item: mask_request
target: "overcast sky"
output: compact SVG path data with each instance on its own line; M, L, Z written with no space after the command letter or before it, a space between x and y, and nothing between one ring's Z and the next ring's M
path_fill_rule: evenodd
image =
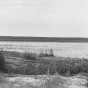
M88 37L88 0L0 0L0 35L18 36L40 36L57 37Z

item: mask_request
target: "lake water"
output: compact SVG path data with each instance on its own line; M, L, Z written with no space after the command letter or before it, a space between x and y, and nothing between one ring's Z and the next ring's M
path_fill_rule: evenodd
M26 51L30 52L29 51L33 52L32 51L37 53L41 52L48 51L52 48L54 53L54 55L58 56L71 57L86 57L87 59L88 55L88 43L62 43L56 42L58 43L54 42L0 42L0 48L2 49L11 50L24 51L28 52Z

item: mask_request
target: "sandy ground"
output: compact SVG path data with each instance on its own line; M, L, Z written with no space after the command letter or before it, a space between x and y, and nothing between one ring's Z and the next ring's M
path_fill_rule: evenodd
M3 80L1 80L0 84L0 88L87 88L86 85L87 81L86 81L85 77L81 77L79 76L75 77L71 77L65 78L67 77L54 76L50 76L42 75L44 76L39 75L41 76L23 76L9 77L3 78Z

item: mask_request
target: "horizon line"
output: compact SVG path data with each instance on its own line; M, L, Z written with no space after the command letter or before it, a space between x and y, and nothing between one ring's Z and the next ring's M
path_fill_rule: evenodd
M0 36L0 41L12 41L23 42L21 41L30 42L88 42L88 38L86 37L47 37L33 36Z

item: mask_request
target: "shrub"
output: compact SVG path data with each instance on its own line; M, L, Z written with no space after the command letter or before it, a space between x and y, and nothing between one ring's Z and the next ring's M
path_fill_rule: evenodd
M36 55L32 53L25 53L24 56L25 59L28 60L36 60Z
M51 49L48 51L47 50L44 52L42 52L38 55L41 57L53 57L54 56L53 49Z
M5 59L3 54L0 50L0 71L3 72L7 72L5 65Z
M35 75L35 71L36 69L33 63L31 62L29 62L25 68L25 74L30 75Z
M56 72L56 65L57 64L53 63L51 65L50 63L49 69L49 73L50 75L54 75Z
M79 74L81 71L81 70L80 66L72 66L70 70L71 76Z
M44 74L42 75L47 74L48 70L48 65L43 63L41 64L40 62L40 64L37 71L38 74Z
M82 62L80 68L81 66L81 72L88 73L88 60L84 59Z
M65 76L66 73L68 69L67 68L65 64L67 64L62 61L61 61L57 63L57 65L56 69L58 73L59 74Z

